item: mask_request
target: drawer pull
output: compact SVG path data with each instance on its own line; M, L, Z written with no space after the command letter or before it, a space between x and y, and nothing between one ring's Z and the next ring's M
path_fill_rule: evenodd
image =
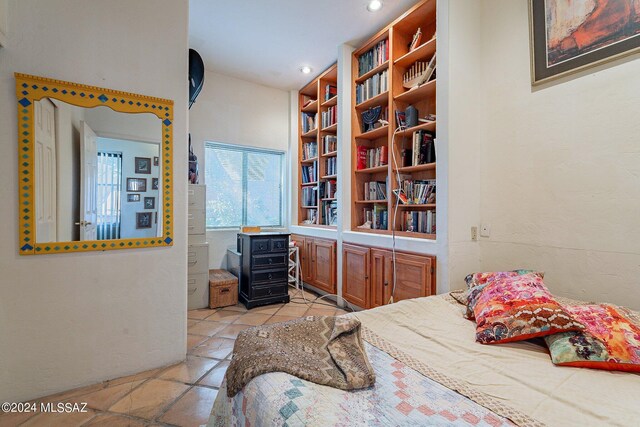
M272 278L272 274L268 274L268 279L271 280Z
M230 289L228 288L223 288L218 291L222 294L229 293L230 291Z

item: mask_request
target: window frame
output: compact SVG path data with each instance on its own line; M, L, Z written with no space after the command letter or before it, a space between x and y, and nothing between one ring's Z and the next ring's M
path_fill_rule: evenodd
M286 151L273 149L255 147L246 145L234 144L212 141L205 141L204 146L204 169L205 184L209 185L214 183L206 182L207 168L206 156L207 150L216 148L229 151L242 152L242 218L240 226L209 226L207 220L207 208L205 204L205 225L207 231L236 231L247 225L247 213L248 203L247 199L248 183L248 175L247 171L249 154L267 154L280 156L280 176L279 183L280 191L279 224L269 225L255 225L265 229L278 229L285 228L286 216L286 196L287 192L285 183L286 165Z

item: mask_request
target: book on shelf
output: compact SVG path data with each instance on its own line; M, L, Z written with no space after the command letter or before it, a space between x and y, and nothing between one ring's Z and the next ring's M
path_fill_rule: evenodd
M306 160L315 158L318 156L318 152L317 148L318 146L317 142L310 142L306 143L303 143L302 148L302 156L303 160Z
M430 234L436 234L436 216L434 210L429 210L425 211L408 211L402 212L400 217L402 222L402 231Z
M317 113L310 113L302 112L301 115L302 133L306 133L317 128Z
M337 95L337 86L335 85L330 84L326 84L325 89L325 101L327 101Z
M337 225L337 201L323 201L322 206L322 225Z
M436 179L420 180L416 180L412 179L411 175L405 174L400 174L399 188L406 196L408 203L406 204L431 204L436 203Z
M337 136L335 135L325 135L323 138L323 153L329 153L336 152L337 150Z
M406 117L405 112L398 110L395 111L396 127L405 127L406 125Z
M408 204L408 202L409 202L407 197L401 189L395 189L394 188L393 193L399 200L400 204Z
M425 130L418 130L413 133L412 140L412 161L411 165L415 166L423 164L432 163L436 161L435 154L435 136L433 132Z
M376 74L361 83L356 85L356 104L359 104L384 92L388 91L388 69Z
M307 107L307 106L316 101L316 99L308 95L304 95L303 93L302 98L302 102L303 108Z
M338 122L337 121L337 106L332 106L327 109L327 110L322 112L321 115L321 126L322 128L326 128L333 125Z
M310 165L301 165L302 181L303 184L314 182L318 181L318 164L316 160Z
M388 147L386 146L379 147L373 148L369 148L365 146L356 146L357 154L357 160L356 169L358 170L370 168L387 165L388 163Z
M335 157L330 157L325 160L325 175L327 176L336 175L337 173L337 158Z
M317 202L318 186L313 186L309 187L302 187L302 206L307 207L313 207L317 206Z
M389 40L386 39L379 42L373 47L358 57L358 75L361 76L386 62L389 57Z
M374 204L373 208L367 207L363 209L363 213L364 221L371 223L371 229L388 229L388 210L386 205L382 204Z
M387 181L373 181L371 182L364 182L364 200L371 201L383 201L387 199Z
M337 190L337 181L333 179L325 181L319 183L320 195L320 199L330 199L335 197Z

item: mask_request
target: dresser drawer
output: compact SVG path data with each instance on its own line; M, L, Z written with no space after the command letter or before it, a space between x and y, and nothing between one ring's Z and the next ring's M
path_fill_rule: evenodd
M254 255L251 260L252 268L261 268L282 267L286 266L288 258L287 254L271 254L269 255Z
M200 273L198 274L189 274L187 279L188 299L188 309L190 310L194 309L205 308L209 306L209 278L208 273Z
M252 281L257 284L258 283L282 282L287 280L287 273L286 269L281 268L274 270L261 270L252 274Z
M256 286L252 288L251 293L252 293L251 298L254 299L266 298L287 295L287 282L274 285Z
M208 273L208 248L209 250L208 244L192 244L188 246L188 274L204 273Z
M286 252L288 249L289 244L289 240L288 237L275 237L271 239L271 244L270 251L273 252Z
M192 185L194 184L188 186L188 205L189 209L203 210L205 209L206 187L205 185Z
M268 238L255 238L251 240L251 250L253 254L263 253L267 253L270 252L271 248L270 239Z
M188 234L193 235L201 235L205 234L205 213L204 209L195 209L197 210L190 209L188 212Z

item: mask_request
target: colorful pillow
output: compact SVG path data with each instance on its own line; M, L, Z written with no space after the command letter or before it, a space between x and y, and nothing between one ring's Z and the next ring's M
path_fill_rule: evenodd
M593 304L589 305L581 305L563 306L566 311L585 326L585 330L581 332L567 332L545 337L546 342L550 350L553 363L557 365L632 372L640 372L640 322L626 309L608 304Z
M476 341L485 344L503 343L523 340L555 334L561 332L576 331L584 329L583 325L573 319L553 297L545 286L541 277L534 273L497 280L487 283L482 291L478 296L474 309L474 314L477 322L476 333Z
M545 277L543 272L536 272L532 270L519 269L517 270L498 272L480 272L467 275L465 279L468 288L467 297L467 308L464 314L464 317L471 320L475 319L473 311L478 297L486 285L486 284L494 281L516 276L534 273L540 275L541 279Z

